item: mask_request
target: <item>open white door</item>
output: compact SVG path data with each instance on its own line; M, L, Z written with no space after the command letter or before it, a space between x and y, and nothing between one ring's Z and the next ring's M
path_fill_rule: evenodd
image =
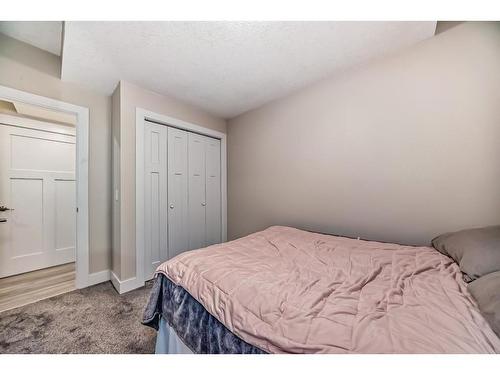
M0 277L3 277L75 261L76 204L75 177L75 136L8 125L0 124L0 206L4 206L0 211Z

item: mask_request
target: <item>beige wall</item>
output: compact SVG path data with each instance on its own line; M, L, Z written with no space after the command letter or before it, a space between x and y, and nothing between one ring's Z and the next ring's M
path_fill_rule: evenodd
M0 85L6 86L28 92L90 108L90 122L89 135L90 139L89 172L90 272L96 272L110 268L111 238L111 143L110 98L81 88L73 84L60 81L60 59L54 55L0 34Z
M113 270L122 281L135 276L135 263L136 257L135 240L135 125L136 107L148 110L222 132L226 133L226 121L185 103L141 88L130 83L121 81L119 87L120 104L119 153L119 183L114 187L120 191L120 200L114 207L119 212L120 220L119 225L115 225L115 232L119 231L120 241L120 249L114 249L114 253L120 252L116 257L121 262L113 265Z
M397 54L352 70L341 76L316 84L293 95L242 115L228 122L228 238L235 238L274 224L281 224L319 231L412 244L427 244L432 237L441 232L474 226L500 224L500 23L464 23Z

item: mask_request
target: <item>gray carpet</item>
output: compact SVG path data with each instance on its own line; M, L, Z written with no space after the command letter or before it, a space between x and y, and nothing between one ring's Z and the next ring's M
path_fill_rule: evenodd
M153 353L156 333L153 329L144 326L140 323L143 310L147 302L152 284L148 283L145 287L120 295L114 289L109 281L91 287L57 296L22 307L0 313L0 353Z

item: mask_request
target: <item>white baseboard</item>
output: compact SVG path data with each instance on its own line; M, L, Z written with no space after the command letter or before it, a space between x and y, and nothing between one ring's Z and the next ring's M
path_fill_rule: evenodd
M88 286L98 284L104 282L109 281L111 276L110 277L111 271L109 270L104 270L98 272L92 273L88 275Z
M115 273L111 271L111 281L114 287L120 295L127 292L141 287L145 285L142 281L142 283L135 277L124 280L120 280Z
M75 283L77 289L81 289L97 284L111 280L110 279L110 270L105 270L97 272L86 275L79 275L77 272Z

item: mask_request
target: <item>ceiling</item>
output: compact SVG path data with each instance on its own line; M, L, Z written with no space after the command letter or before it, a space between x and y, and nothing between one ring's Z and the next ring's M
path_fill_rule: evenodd
M62 30L62 21L2 21L0 24L0 32L16 39L52 53L56 55L60 56L61 52Z
M148 89L183 100L224 118L230 118L268 102L287 95L307 85L340 72L347 68L413 44L434 35L437 22L192 22L65 22L62 64L62 79L80 84L110 95L121 78ZM25 34L15 37L40 47L53 31L46 31L30 34L28 29ZM7 30L13 37L14 30Z

